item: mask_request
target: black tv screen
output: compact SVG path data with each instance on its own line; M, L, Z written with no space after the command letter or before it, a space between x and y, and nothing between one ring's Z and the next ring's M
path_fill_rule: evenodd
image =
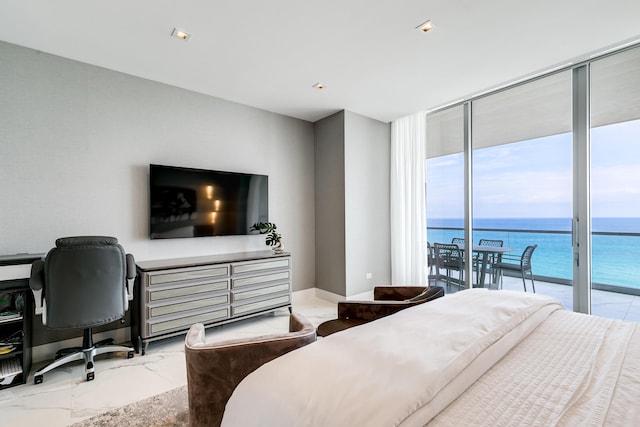
M259 175L168 166L150 164L150 209L149 230L151 239L181 238L213 236L240 235L250 234L249 228L254 222L268 222L268 175Z

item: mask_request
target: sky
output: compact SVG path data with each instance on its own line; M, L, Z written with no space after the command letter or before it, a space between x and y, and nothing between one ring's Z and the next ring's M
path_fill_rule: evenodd
M572 217L572 136L568 133L481 149L473 151L473 180L474 218L503 218ZM640 217L640 119L591 129L591 208L593 217ZM463 155L460 153L427 160L427 218L462 218L464 209Z

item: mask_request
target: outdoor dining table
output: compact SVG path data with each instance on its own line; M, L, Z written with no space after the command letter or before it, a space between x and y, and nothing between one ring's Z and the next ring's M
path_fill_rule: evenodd
M484 287L487 268L489 262L489 258L491 254L499 255L517 250L517 248L504 247L496 246L491 246L479 245L473 244L471 250L479 255L478 261L479 260L481 264L480 274L478 280L477 287ZM458 244L458 247L463 253L466 249L466 245L462 245Z

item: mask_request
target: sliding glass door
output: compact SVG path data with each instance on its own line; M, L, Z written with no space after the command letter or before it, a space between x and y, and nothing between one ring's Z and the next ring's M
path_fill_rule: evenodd
M429 117L427 130L429 143L427 147L426 180L428 240L436 242L450 242L453 237L463 238L464 198L464 158L463 115L462 106L437 113Z
M451 243L453 239L464 238L464 205L465 201L464 178L464 117L462 105L430 115L427 121L427 137L428 141L426 153L426 203L427 225L427 239L430 245L437 243ZM430 275L437 280L444 271L436 271L431 267ZM460 288L459 286L448 286L446 291L454 291ZM459 277L458 271L454 271L454 276Z
M592 252L592 314L640 322L640 284L640 83L640 48L635 48L592 62L590 72L591 176Z
M472 105L473 225L474 241L496 240L511 250L503 255L503 261L518 265L527 246L536 246L531 261L531 272L539 278L536 284L526 269L524 282L521 271L505 270L501 281L498 275L485 276L483 285L497 288L502 281L503 288L532 291L535 285L537 292L551 295L560 299L567 308L572 308L572 295L571 238L570 233L572 209L571 71L565 71L519 85L473 101ZM547 278L554 278L554 285L546 285Z
M558 297L567 309L609 317L640 321L640 178L640 90L640 46L606 55L554 73L468 100L461 104L427 115L427 223L429 240L446 242L455 237L472 238L475 245L481 239L502 240L504 246L512 249L508 255L521 255L526 246L537 245L532 260L532 268L537 292ZM503 283L505 288L532 291L529 279L523 284L518 272L512 272ZM500 287L489 275L484 281L474 278L474 286Z

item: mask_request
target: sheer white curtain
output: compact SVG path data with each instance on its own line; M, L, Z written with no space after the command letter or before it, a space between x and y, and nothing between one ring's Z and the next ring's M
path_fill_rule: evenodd
M393 285L427 285L426 260L426 221L425 186L426 114L421 112L392 121L391 150L391 178L390 182L391 202L391 269Z

